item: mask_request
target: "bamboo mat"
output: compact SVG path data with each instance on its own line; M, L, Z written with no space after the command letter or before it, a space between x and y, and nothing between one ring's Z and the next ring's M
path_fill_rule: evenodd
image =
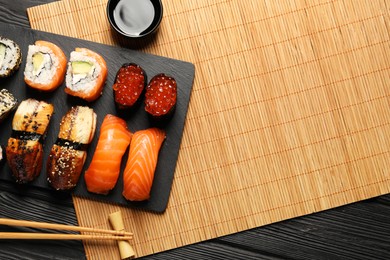
M390 192L390 110L390 0L320 0L310 1L302 0L280 1L200 0L196 1L176 0L164 2L164 17L155 42L145 47L142 51L192 62L196 68L196 75L171 195L166 213L159 215L122 207L127 228L135 233L134 246L139 256L146 255L287 219L358 201ZM65 0L55 3L27 9L32 28L109 44L121 44L111 34L105 16L105 0ZM107 215L120 207L78 198L74 198L79 224L102 228L108 227ZM86 254L91 259L108 259L119 256L115 244L85 243Z

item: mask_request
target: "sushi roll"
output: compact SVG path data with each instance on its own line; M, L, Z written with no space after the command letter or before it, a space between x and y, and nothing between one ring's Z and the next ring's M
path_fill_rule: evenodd
M145 99L145 111L154 119L158 121L167 120L172 116L176 106L177 98L177 84L174 78L161 73L153 77L146 88Z
M0 92L0 122L2 121L16 108L17 104L17 99L6 89L1 89Z
M47 164L47 179L50 185L56 190L69 190L75 187L77 184L87 156L87 149L94 136L96 125L96 115L91 107L77 106L71 108L63 117L61 122L57 141L52 147Z
M35 45L29 45L28 50L26 61L26 65L24 73L24 79L26 84L35 89L42 91L52 91L62 84L64 80L65 76L67 60L65 55L61 49L56 45L50 42L40 40L35 42Z
M107 76L107 66L105 61L102 56L95 52L85 48L77 48L71 52L66 77L66 85L65 92L70 95L83 99L89 102L96 100L101 95Z
M139 65L132 63L126 63L128 64L123 64L117 73L113 87L115 104L120 109L129 109L133 107L137 104L140 100L146 84L146 76L144 71Z
M21 51L19 46L13 41L4 37L0 37L0 78L11 76L15 71L19 69L22 59Z
M30 182L37 178L41 171L43 160L43 143L54 109L53 105L45 102L32 99L28 99L21 102L16 111L12 123L12 134L8 141L6 152L7 161L12 173L15 178L16 182L21 184Z

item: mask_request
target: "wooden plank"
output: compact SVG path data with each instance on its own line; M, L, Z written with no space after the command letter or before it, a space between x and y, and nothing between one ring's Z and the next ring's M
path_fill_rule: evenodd
M126 224L136 235L134 245L139 256L145 255L216 237L361 200L390 192L388 166L390 136L388 107L390 78L389 35L388 30L389 12L385 1L293 1L278 3L255 1L164 1L164 18L154 42L140 49L143 51L188 61L196 65L196 76L168 210L162 216L123 208ZM64 0L60 2L29 9L28 14L33 28L109 44L126 44L111 35L105 16L105 1ZM106 216L118 207L79 199L74 199L80 224L98 227L108 226ZM85 243L87 254L92 259L105 254L115 254L116 247L101 247L93 243ZM88 17L88 23L82 22L84 17Z

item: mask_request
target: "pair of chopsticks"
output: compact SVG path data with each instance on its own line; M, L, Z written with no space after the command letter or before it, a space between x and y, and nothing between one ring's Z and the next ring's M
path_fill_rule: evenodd
M40 222L17 220L10 219L0 218L0 225L16 226L23 227L42 228L46 229L59 230L65 230L81 232L99 233L101 234L92 234L88 235L82 234L61 234L39 233L30 233L8 232L0 232L0 239L34 239L57 240L132 240L133 234L129 232L121 231L100 229L85 227L75 226L60 224L55 224Z

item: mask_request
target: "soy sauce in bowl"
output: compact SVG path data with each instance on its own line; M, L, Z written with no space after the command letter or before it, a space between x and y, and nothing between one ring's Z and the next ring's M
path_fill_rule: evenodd
M110 0L107 5L107 13L108 19L113 29L124 36L132 38L138 38L146 36L155 32L158 28L162 19L163 11L161 0Z

